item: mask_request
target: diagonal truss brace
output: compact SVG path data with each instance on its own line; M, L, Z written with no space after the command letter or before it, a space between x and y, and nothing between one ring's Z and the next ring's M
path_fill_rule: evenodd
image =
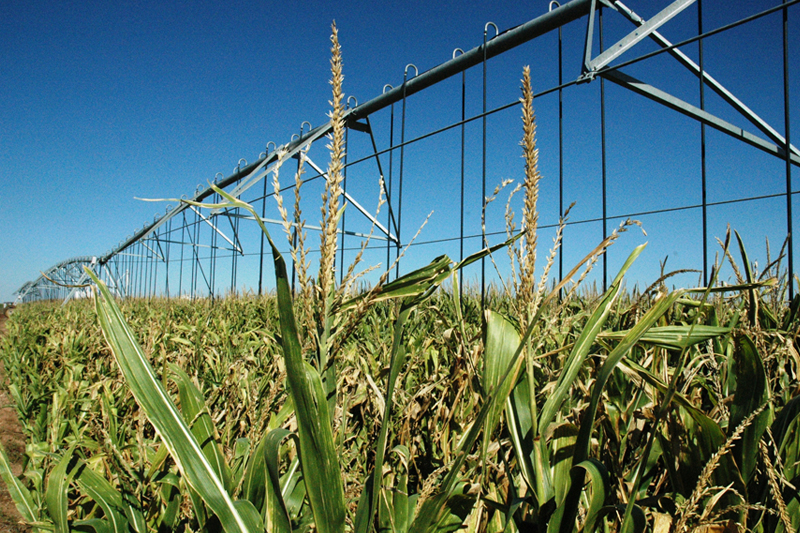
M369 212L356 201L346 192L344 192L344 196L347 200L379 229L390 240L395 243L398 243L398 239ZM327 180L329 179L327 172L314 163L307 155L301 154L301 155L312 168Z
M205 216L197 209L193 205L189 205L189 208L193 211L203 220L218 234L226 241L230 244L233 250L242 254L243 254L242 248L236 244L229 238L220 230Z
M118 269L118 265L115 263L114 273L113 273L106 262L104 265L104 267L107 273L109 279L113 281L113 287L118 291L119 295L123 298L127 298L127 292L124 286L124 283L121 283L120 277Z
M769 142L723 120L718 117L639 80L621 72L612 70L599 73L605 78L633 92L648 98L680 113L690 117L774 156L786 159L786 152L784 147ZM800 166L800 156L792 153L790 159L793 165Z
M622 39L610 47L595 58L591 59L593 20L594 10L590 10L590 19L587 34L583 72L580 79L588 81L594 78L599 70L606 66L622 54L653 33L660 27L696 1L694 0L676 0L648 21L644 21L635 29Z
M239 251L240 255L244 255L243 251L243 247L239 236L237 228L234 224L234 220L235 216L231 214L231 209L225 209L224 214L228 221L234 238L236 242L236 245Z
M158 252L146 244L145 240L142 240L141 242L143 246L149 250L153 255L155 257L164 263L166 262L163 256ZM159 244L159 248L160 250L160 246Z
M667 52L699 78L702 74L703 82L708 86L724 100L747 119L775 143L780 146L786 146L785 138L709 74L705 70L701 73L699 66L685 54L677 49L671 49ZM630 21L639 26L645 25L646 21L620 1L616 0L613 3L614 8ZM657 31L653 31L650 36L656 43L665 48L671 47L672 43ZM792 144L790 148L793 154L800 155L800 151Z

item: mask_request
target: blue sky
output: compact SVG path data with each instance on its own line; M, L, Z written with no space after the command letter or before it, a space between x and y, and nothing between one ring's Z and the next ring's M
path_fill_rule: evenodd
M413 62L421 72L450 59L454 48L470 49L482 43L485 22L492 21L503 31L545 13L548 2L315 2L298 5L256 2L54 2L6 0L0 7L0 176L0 301L11 300L13 291L51 265L72 256L103 254L165 207L134 199L186 196L220 172L229 175L241 157L253 162L269 140L283 145L306 119L315 126L326 121L329 96L330 21L337 20L344 57L345 92L363 102L379 95L385 83L400 85L405 65ZM614 215L700 203L699 124L607 82L606 86L608 213ZM714 76L783 134L783 90L780 12L705 41L705 66ZM431 210L435 212L419 241L458 237L460 130L455 130L405 148L403 240L411 236ZM573 222L600 216L599 80L565 90L565 202L576 201ZM659 261L669 254L669 268L702 268L699 209L641 217L649 237L630 231L609 255L609 278L635 244L649 240L649 249L631 273L632 280L646 284L657 277ZM785 191L784 163L708 129L708 201L721 201ZM518 98L522 66L531 65L535 91L551 87L558 81L555 31L489 62L488 107L492 109ZM763 257L765 237L776 251L785 236L785 198L709 208L709 238L723 236L727 222L740 229L755 258ZM459 75L407 100L407 140L460 119L460 79ZM506 178L521 179L519 108L488 117L487 188ZM540 204L542 225L555 222L558 212L557 97L550 94L536 101L543 180ZM624 70L697 105L697 80L664 54ZM467 125L467 233L477 233L480 225L481 121ZM704 28L712 29L775 5L776 1L704 1ZM795 4L790 12L791 102L792 139L800 141L800 9ZM567 268L600 240L599 222L568 227L564 260ZM584 19L564 27L564 80L578 75L586 23ZM366 206L375 205L375 170L363 163L350 169L350 192ZM695 5L664 26L662 33L675 43L697 33ZM405 270L444 252L457 258L459 246L453 241L411 248ZM481 71L476 67L467 72L467 116L480 112ZM707 90L707 109L755 134L755 130ZM605 12L607 46L632 28L615 13ZM318 218L318 182L307 187L304 210L311 224ZM388 142L388 109L371 118L381 148ZM647 18L669 2L629 0L628 6ZM505 195L489 209L489 230L501 228ZM242 284L253 287L254 257L242 261ZM366 154L366 140L353 133L350 154ZM362 232L368 226L348 209L348 227ZM310 153L318 164L326 163L323 142ZM655 49L645 41L624 59ZM543 230L539 240L548 247L553 232ZM385 261L384 252L374 252L367 261ZM696 60L696 44L683 50ZM684 285L698 281L694 275L680 279ZM480 241L472 239L466 251L476 250Z

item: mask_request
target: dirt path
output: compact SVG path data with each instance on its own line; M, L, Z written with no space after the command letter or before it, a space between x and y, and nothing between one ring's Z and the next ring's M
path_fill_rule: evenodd
M25 450L25 439L13 405L13 400L7 393L3 366L0 361L0 442L8 455L14 475L20 475L22 470L22 460ZM18 512L14 503L10 496L4 483L0 480L0 533L18 533L29 532L30 528L21 524L22 517ZM4 336L6 331L5 322L7 318L5 312L0 308L0 336Z

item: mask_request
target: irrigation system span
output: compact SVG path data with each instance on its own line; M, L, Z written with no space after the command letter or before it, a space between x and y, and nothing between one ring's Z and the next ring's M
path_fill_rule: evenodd
M554 0L547 12L523 24L502 32L491 22L485 25L483 41L470 51L454 50L452 59L420 74L412 63L405 67L402 85L386 85L382 94L360 104L350 96L346 113L347 139L346 183L386 183L386 205L379 215L356 200L358 187L345 188L347 212L340 225L340 255L337 260L340 277L359 247L352 245L374 231L369 249L385 261L383 268L394 269L403 248L413 239L403 223L403 189L405 176L408 202L409 151L418 144L444 138L434 150L451 150L452 167L460 182L460 196L453 200L459 233L430 243L449 242L461 257L482 245L483 237L466 223L470 190L485 210L487 199L487 170L494 148L487 140L488 121L519 105L516 100L489 109L487 94L489 61L550 32L558 32L558 82L535 95L558 97L558 212L553 223L565 212L564 102L568 95L599 84L600 150L600 216L572 222L600 224L604 239L614 218L691 210L699 215L702 255L702 274L704 283L709 275L708 211L715 206L769 199L783 203L788 272L794 273L792 195L792 168L800 165L800 153L790 140L790 59L789 16L797 16L796 0L784 0L765 10L711 30L703 29L702 0L677 0L665 5L659 13L646 19L620 0L573 0L561 6ZM71 258L57 264L17 290L17 300L68 299L85 296L86 268L90 269L121 297L177 296L190 298L212 296L248 287L259 294L267 290L264 236L254 231L251 213L231 208L201 209L181 200L101 256ZM659 205L641 212L608 214L606 124L613 119L606 110L606 81L624 89L628 99L642 96L699 123L699 202L688 205ZM770 124L703 68L703 41L769 16L781 17L783 104L783 124ZM230 176L217 175L213 185L254 206L266 224L281 223L266 214L274 192L270 176L290 161L305 169L304 183L321 182L327 176L313 148L331 132L330 122L313 128L305 121L298 134L280 147L271 141L255 163L241 159ZM706 136L713 129L778 161L786 186L760 195L714 200L708 198L707 185L715 178L707 173ZM461 111L458 119L408 138L407 102L411 96L460 79L460 95L448 97L453 107ZM690 74L691 86L668 92L631 76L630 71L647 72L648 63L667 55ZM576 24L585 26L580 73L575 79L563 79L562 28ZM697 33L674 44L662 32L666 23L689 8L696 9ZM708 90L726 103L747 126L747 130L705 109ZM609 46L603 39L603 16L628 21L631 30ZM471 70L480 74L480 100L468 102L481 110L467 115L466 73ZM219 201L219 195L210 187L199 186L187 199L195 203ZM475 274L484 289L488 280L485 262ZM698 93L699 106L675 95ZM698 49L698 62L682 51L691 45ZM602 284L607 284L609 266L603 256ZM299 219L294 222L289 237L296 242ZM558 259L559 277L564 275L563 250ZM313 232L319 229L307 224L302 229ZM654 42L647 52L642 41Z

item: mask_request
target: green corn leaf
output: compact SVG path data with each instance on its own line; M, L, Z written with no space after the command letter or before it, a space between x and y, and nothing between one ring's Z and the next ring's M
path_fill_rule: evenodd
M377 301L422 295L433 287L437 287L455 271L461 269L514 242L522 236L524 232L516 235L497 245L483 249L469 256L453 266L451 260L445 255L437 257L428 265L403 276L381 287L369 296L373 301ZM360 296L343 303L337 310L342 311L353 307L366 296Z
M301 516L301 512L304 507L308 505L307 494L305 482L299 469L301 463L296 456L290 465L289 470L282 478L282 486L281 493L286 503L286 506L292 519L297 521ZM304 522L308 522L308 518L304 518Z
M505 241L499 244L485 248L465 258L457 264L455 266L453 270L460 270L505 247L510 245L525 235L525 231L523 231L509 238Z
M159 474L166 460L169 455L169 449L165 446L161 445L158 449L154 458L152 459L150 468L148 470L146 477L148 480L152 480L157 474Z
M619 363L619 366L622 370L628 368L637 374L647 383L658 390L662 394L666 394L669 388L667 384L663 382L660 378L651 373L648 369L641 366L633 360L626 360ZM679 392L675 392L673 398L673 402L691 413L700 412L689 399Z
M508 427L522 477L530 490L535 494L538 504L551 498L550 492L549 459L546 469L536 469L545 461L538 461L538 440L534 439L530 409L530 389L527 382L527 377L522 377L507 401L506 412ZM538 488L537 483L542 486Z
M279 428L270 432L265 438L264 457L268 473L267 496L266 494L267 507L265 515L267 523L271 531L291 533L291 521L288 509L281 491L280 475L279 471L280 461L280 448L282 441L288 437L299 439L287 429Z
M158 515L158 531L171 531L175 529L175 524L182 501L182 496L180 490L180 479L175 474L167 473L156 482L161 483L161 496L164 507L162 512Z
M463 483L458 484L453 493L446 503L442 515L436 524L434 529L438 533L451 533L457 531L462 530L465 522L473 508L476 501L476 495L464 492L470 488L470 483Z
M268 433L261 440L256 448L252 453L249 458L241 490L242 498L250 501L257 509L262 510L264 506L265 500L268 473L265 461L265 451Z
M733 371L736 375L737 386L730 410L729 433L733 432L749 415L769 401L770 395L769 383L761 357L755 344L748 335L742 335L738 340L734 353ZM741 468L745 483L749 483L755 473L759 455L759 443L764 433L773 420L772 408L768 405L744 431L741 438L734 446L734 457Z
M231 470L231 487L238 487L243 478L247 459L250 455L251 446L248 438L241 437L243 438L237 438L235 443L233 464Z
M500 314L488 309L485 313L486 317L486 334L482 381L483 391L492 391L504 399L508 397L515 383L507 380L504 384L503 389L499 388L501 381L515 354L520 345L520 336L513 324ZM485 456L494 431L499 423L501 415L505 407L506 401L494 402L485 422L482 454L485 461Z
M255 450L251 452L246 464L241 491L242 498L250 501L256 509L261 510L263 516L265 512L265 500L268 472L265 460L265 449L270 431L279 427L294 411L292 400L288 397L278 413L271 417L267 427L268 431L260 441Z
M257 531L257 526L240 515L225 487L183 418L155 373L127 324L107 287L89 269L85 269L96 285L95 307L105 338L111 347L116 361L134 397L145 413L182 473L184 481L194 490L219 518L220 522L227 533L248 533Z
M183 370L176 365L170 364L169 369L178 388L182 415L187 424L191 424L191 430L196 440L200 444L207 459L211 465L217 477L222 481L226 491L231 493L231 472L226 462L218 441L218 436L209 412L206 408L205 399L202 393Z
M443 255L436 258L429 264L380 287L376 291L352 299L342 304L336 312L340 312L351 308L364 298L368 296L374 302L399 298L406 298L423 295L433 287L437 287L450 275L452 262L448 256Z
M574 447L577 439L578 427L571 423L566 422L555 426L552 432L552 436L550 440L552 448L552 458L553 466L552 483L556 506L562 505L570 487L571 481L571 474L573 470L572 458L574 451Z
M30 493L23 483L12 473L10 463L2 444L0 444L0 476L4 481L10 496L23 519L29 523L38 522L38 513L34 504Z
M69 533L69 528L67 516L68 506L68 493L70 483L75 471L74 451L75 447L73 444L62 456L59 461L49 474L45 494L45 503L49 514L55 528L55 533Z
M251 524L254 531L262 532L265 531L265 526L259 513L249 500L238 500L234 502L234 506L239 514L244 519L246 523Z
M673 392L672 403L681 409L676 411L676 415L689 419L689 423L685 424L696 445L692 446L692 457L684 458L691 461L697 471L704 466L726 441L725 435L719 425L702 412L685 396L679 392ZM719 486L726 486L732 483L737 490L743 489L743 483L737 467L730 456L728 453L720 459L720 465L714 472L714 483ZM632 361L628 360L619 365L630 368L635 372L647 383L663 395L667 394L669 386L647 369Z
M607 470L604 465L595 459L590 458L572 468L577 470L580 469L584 470L586 475L590 478L592 490L583 530L584 533L593 533L596 526L599 515L604 505L606 499L611 492L610 482Z
M378 506L377 531L380 533L393 533L395 529L393 522L393 517L391 501L391 491L382 485L378 499Z
M74 522L72 525L73 526L71 531L75 531L85 533L112 533L114 532L112 524L107 520L103 519L93 518L94 519L83 520Z
M200 494L189 486L184 489L188 493L194 517L197 521L201 529L205 529L208 524L209 520L213 515L209 511L203 499ZM185 480L182 480L185 484Z
M358 533L365 533L369 531L376 511L379 496L383 493L381 488L383 464L391 417L395 384L406 359L402 343L403 331L410 312L430 296L451 273L449 257L441 255L429 265L404 276L395 281L400 289L399 293L395 289L387 290L391 283L384 287L385 294L401 294L406 295L395 323L393 335L393 342L390 360L390 371L387 378L386 399L386 406L381 424L377 446L375 451L376 459L369 479L366 483L357 509L354 531Z
M587 459L593 426L599 403L605 385L618 363L626 356L629 351L678 300L688 293L702 293L738 291L751 288L775 285L774 278L761 282L749 283L745 285L677 290L656 301L653 306L620 341L607 357L598 374L592 389L589 407L583 417L573 459L573 463L579 463ZM577 483L574 478L568 496L565 501L564 520L560 526L561 533L566 533L572 530L574 526L580 492Z
M102 509L109 527L113 533L128 533L128 521L124 516L122 495L106 479L81 462L75 478L77 484L80 490L96 502Z
M463 465L469 451L475 443L495 402L505 402L506 398L502 397L498 392L506 388L505 384L508 380L513 383L517 381L524 359L520 355L521 349L518 349L497 389L489 394L482 404L480 409L468 431L461 439L454 455L453 463L435 495L424 501L408 531L416 533L429 532L437 530L437 525L450 514L446 508L449 500L454 494L460 474L460 470ZM527 341L524 337L522 342ZM529 333L533 328L529 328Z
M734 231L736 237L739 245L746 277L747 284L752 284L754 280L752 269L743 241L738 231ZM757 327L758 307L758 296L754 288L749 288L748 293L750 302L748 308L748 318L752 327Z
M772 427L773 435L779 444L779 453L784 466L782 474L785 479L792 480L796 488L788 494L784 493L784 498L787 505L787 513L790 518L792 526L796 532L800 527L800 490L797 490L797 481L800 477L800 396L796 396L780 411ZM785 525L779 520L775 529L776 533L785 533Z
M392 490L392 503L391 507L393 531L395 533L405 533L408 529L413 512L413 502L408 493L408 466L411 459L411 454L408 448L403 445L399 445L391 450L400 458L400 463L402 466L402 472L395 475L396 480L394 490Z
M639 342L675 350L681 350L699 343L728 334L732 330L728 327L723 327L698 324L694 326L690 325L653 327L639 339ZM598 335L599 339L620 340L628 334L628 330L610 332L603 332Z
M644 533L647 529L648 521L644 512L640 506L633 504L632 507L630 523L625 533ZM611 505L603 507L597 517L599 519L611 514L621 514L626 512L626 506L621 504L616 505Z
M783 454L784 448L793 445L792 440L792 427L796 425L798 420L800 420L800 396L796 396L779 411L771 428L772 434ZM784 462L787 468L795 469L785 474L788 480L800 475L800 453L796 454L797 461L788 463ZM800 436L795 434L795 438ZM800 448L795 445L799 451Z

